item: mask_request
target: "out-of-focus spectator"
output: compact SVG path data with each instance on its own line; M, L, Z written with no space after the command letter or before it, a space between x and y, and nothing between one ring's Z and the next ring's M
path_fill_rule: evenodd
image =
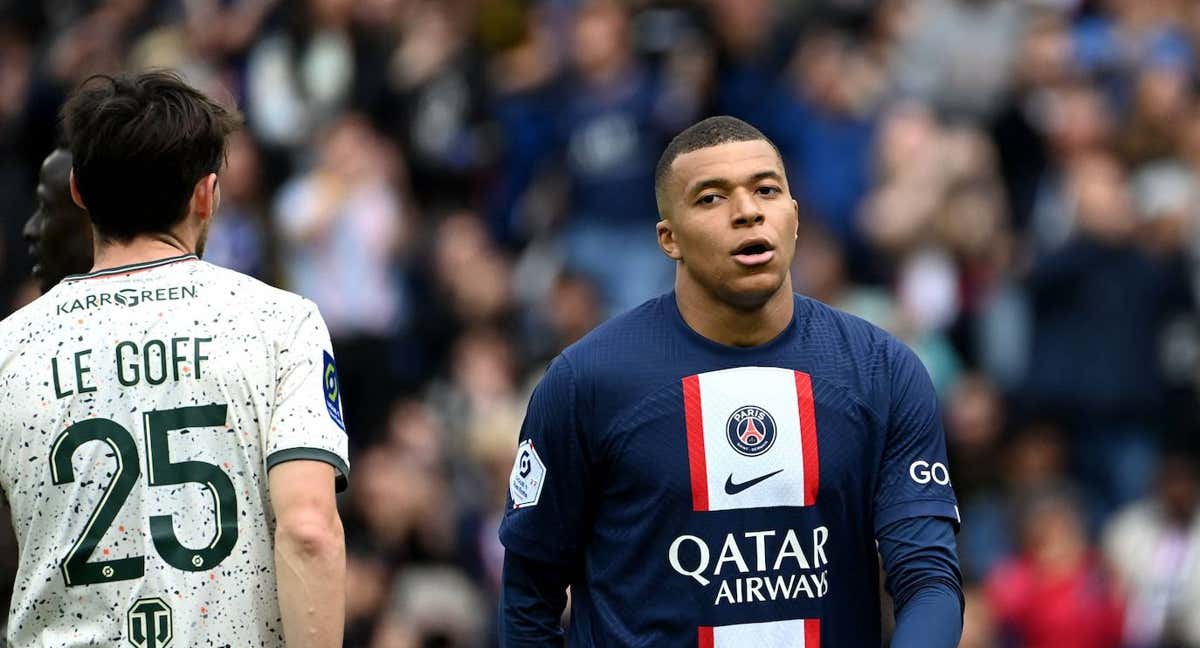
M1116 514L1105 531L1104 546L1106 557L1120 578L1127 596L1125 645L1134 648L1147 648L1155 646L1200 646L1200 620L1196 613L1200 606L1200 481L1194 460L1184 456L1170 456L1165 459L1159 472L1157 488L1153 497L1133 504Z
M1016 556L1019 549L1018 529L1021 512L1038 493L1068 489L1067 460L1062 431L1050 420L1036 419L1024 425L996 454L1000 458L997 479L993 481L967 478L966 485L975 487L974 492L966 491L962 507L964 520L969 521L960 532L959 548L963 571L973 578L985 577L999 564ZM952 460L960 454L956 440L951 440L951 447L955 449ZM968 463L963 469L969 470L972 464ZM956 479L960 469L956 466Z
M972 588L964 591L964 601L963 632L958 648L995 648L1000 645L996 627L991 608L982 589Z
M716 53L712 111L716 114L728 114L756 124L770 123L771 115L768 101L775 78L787 64L793 37L789 32L789 25L781 4L767 0L716 0L705 3L706 16L715 39Z
M479 122L483 98L482 71L467 50L469 31L472 27L470 3L458 1L411 2L396 22L400 27L396 46L388 60L385 95L372 106L376 119L392 132L408 153L413 183L424 206L431 208L461 208L469 205L470 195L463 192L487 153Z
M396 264L407 221L410 217L392 183L398 166L395 154L361 117L347 116L334 123L324 135L316 167L292 179L281 190L274 207L274 223L281 236L280 265L286 286L315 301L327 322L337 356L343 362L339 376L346 394L343 400L348 425L360 435L371 435L378 426L392 388L388 363L389 336L395 331L405 313Z
M983 489L995 486L1003 471L995 460L1005 423L1005 407L1002 395L986 375L975 373L964 376L956 382L946 399L945 422L956 494L963 501L970 501L973 495Z
M928 100L945 112L979 118L990 116L1011 83L1010 72L1016 57L1020 31L1023 25L1023 3L1000 0L920 0L913 3L911 26L896 62L895 77L902 90Z
M1071 420L1082 478L1106 507L1118 506L1146 493L1154 468L1161 431L1159 413L1166 397L1157 358L1161 329L1175 304L1183 280L1176 267L1159 264L1138 248L1133 237L1136 224L1124 171L1112 155L1093 153L1076 158L1070 169L1069 183L1076 234L1060 248L1037 261L1028 279L1035 317L1033 356L1026 390L1030 405L1060 412Z
M356 460L360 476L350 488L347 524L356 534L371 540L374 548L392 564L397 565L425 562L440 562L452 560L457 549L454 542L455 507L446 506L448 489L444 467L423 464L403 451L387 446L375 445L359 453Z
M221 200L210 230L205 249L205 260L263 280L275 281L272 258L275 241L270 236L266 201L262 193L259 153L252 139L243 132L238 132L228 139L225 167L219 172Z
M1135 165L1170 157L1174 153L1177 124L1185 119L1189 108L1188 84L1192 82L1190 71L1175 65L1155 65L1146 67L1138 76L1134 90L1132 112L1117 141L1117 149L1127 163Z
M259 41L250 52L246 70L248 120L256 135L272 147L295 148L307 143L311 134L337 118L343 110L351 107L358 69L371 67L371 62L361 61L356 46L357 29L353 19L354 3L350 0L305 0L293 4L285 14L284 25Z
M1084 69L1104 82L1107 90L1119 103L1127 100L1134 82L1136 69L1146 63L1190 66L1195 54L1184 32L1176 21L1178 17L1176 3L1169 0L1105 0L1105 11L1086 16L1075 27L1073 36L1076 59Z
M614 0L593 0L582 5L572 27L571 69L561 86L560 129L566 175L568 181L565 232L567 264L597 280L610 312L617 312L634 306L670 287L674 268L659 249L653 231L657 216L653 187L653 169L672 125L656 109L662 96L660 79L633 54L627 10Z
M531 313L526 342L529 357L537 364L539 369L544 366L566 347L578 340L602 321L602 307L596 286L584 276L570 272L562 272L555 278L545 299L539 302L535 310Z
M831 30L810 34L798 50L792 63L791 81L781 92L764 127L780 149L786 163L791 193L806 206L811 215L836 234L849 251L855 267L866 252L856 226L857 207L870 188L871 155L875 133L875 114L884 76L867 55L849 41L849 35Z
M490 613L486 600L476 586L455 570L442 567L413 567L401 574L392 589L392 601L379 630L370 644L371 648L420 648L426 646L442 646L448 648L477 648L484 645Z
M1021 520L1022 549L1019 557L998 566L987 579L986 593L998 626L1018 645L1028 648L1115 648L1121 645L1123 615L1120 601L1112 584L1104 573L1095 550L1088 543L1078 507L1071 498L1061 493L1047 493L1036 498L1029 505Z

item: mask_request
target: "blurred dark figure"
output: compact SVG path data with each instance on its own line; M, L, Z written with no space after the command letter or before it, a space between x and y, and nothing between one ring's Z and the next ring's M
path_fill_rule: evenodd
M72 165L72 156L69 150L58 148L48 155L42 165L36 190L37 208L25 224L23 234L34 263L32 273L38 281L41 292L46 293L68 275L88 272L92 266L93 247L91 222L87 213L73 202L70 191L69 181Z
M1000 645L993 612L981 587L973 585L964 591L964 604L963 633L958 648L996 648Z
M473 15L475 4L457 0L421 0L402 3L375 3L394 7L390 21L363 27L374 31L374 47L382 56L375 71L365 62L360 63L358 75L378 87L366 89L378 93L378 97L366 97L362 104L385 132L394 137L404 147L417 202L425 209L461 208L470 204L470 189L486 149L478 127L482 111L483 91L481 60L469 49L472 26L478 21L482 30L484 17Z
M487 627L490 609L478 587L459 572L447 567L422 566L406 569L396 578L392 588L391 601L380 625L369 648L482 648L486 645Z
M793 44L794 25L789 24L780 13L782 4L766 0L714 0L706 3L707 17L716 42L717 55L712 114L728 114L760 126L768 121L771 115L769 93L786 64Z
M228 139L225 166L218 174L221 191L221 201L211 226L205 250L205 260L267 282L275 282L271 251L274 237L268 235L267 205L262 192L260 155L253 141L247 133L240 131Z
M658 211L654 199L653 168L670 129L683 126L677 116L657 111L663 96L660 79L636 58L632 47L630 17L622 4L611 0L591 0L578 9L572 28L571 70L561 84L562 102L559 108L560 145L568 187L566 248L569 266L597 280L610 313L626 310L669 288L675 271L651 236Z
M526 353L538 368L545 366L564 349L581 338L603 321L600 301L596 285L583 275L567 271L555 277L545 300L537 305L530 317L531 321L526 336Z
M985 375L976 373L963 376L950 392L946 402L944 413L953 479L957 496L966 501L976 492L994 485L1004 471L995 459L1004 425L1005 408L1002 394Z
M1023 36L1020 50L1014 67L1013 92L992 125L992 135L997 146L1014 224L1022 228L1029 222L1041 184L1050 164L1050 145L1047 139L1052 132L1071 125L1057 119L1047 106L1056 107L1061 104L1054 101L1059 87L1068 79L1072 71L1072 44L1066 18L1055 13L1047 12L1032 16Z
M1097 496L1101 514L1147 493L1157 456L1165 389L1158 360L1160 333L1165 320L1178 305L1186 302L1186 281L1178 267L1151 258L1138 247L1134 238L1136 225L1123 167L1107 153L1091 153L1078 157L1069 168L1068 184L1076 232L1067 242L1035 263L1027 284L1034 308L1034 344L1025 402L1042 411L1054 411L1067 418L1074 434L1075 457L1084 486Z
M1152 497L1132 504L1114 517L1106 529L1104 547L1108 562L1115 569L1127 596L1125 644L1128 648L1192 648L1200 646L1200 543L1200 478L1194 458L1180 455L1167 456L1158 475L1157 489Z
M992 461L1004 467L999 476L1003 479L987 487L976 481L976 491L963 499L963 516L971 522L964 526L959 537L959 547L964 573L970 578L983 578L1003 561L1013 558L1019 551L1017 532L1021 510L1041 492L1066 488L1066 450L1061 429L1049 419L1035 419L1019 428L1011 440L992 455ZM953 419L963 418L962 412L952 412L951 434L962 434L956 428L962 423ZM961 468L955 463L955 479L959 478Z
M875 105L883 80L882 70L876 69L849 35L831 30L811 34L798 49L792 63L791 78L781 91L769 116L762 126L778 145L785 160L789 161L788 176L793 184L793 193L808 212L838 237L847 250L852 269L861 266L860 260L869 253L856 227L855 219L860 203L870 189L872 156L875 134Z
M1024 648L1116 648L1121 645L1122 609L1114 588L1107 580L1096 551L1089 545L1083 526L1079 508L1071 497L1060 491L1052 491L1035 497L1026 510L1020 526L1023 547L1020 556L999 566L987 579L987 596L1002 633Z
M345 396L344 407L352 445L377 435L393 393L393 371L388 361L393 333L406 321L407 311L400 268L406 233L413 217L397 187L402 164L399 154L360 115L348 114L338 118L319 138L318 160L313 168L288 180L275 198L274 221L280 247L280 269L288 288L316 303L328 325L335 352L342 361L339 376Z
M1132 112L1116 143L1118 151L1127 163L1135 165L1171 157L1176 149L1177 131L1180 123L1188 117L1192 71L1181 65L1160 64L1148 66L1137 75L1132 102Z

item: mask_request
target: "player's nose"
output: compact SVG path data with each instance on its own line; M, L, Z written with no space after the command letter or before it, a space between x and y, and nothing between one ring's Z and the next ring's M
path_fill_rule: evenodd
M765 219L765 215L758 202L754 200L753 193L740 187L732 193L731 200L733 225L737 227L761 224Z
M30 216L25 223L22 230L22 235L27 244L32 245L38 241L40 233L40 216L41 214L40 209Z

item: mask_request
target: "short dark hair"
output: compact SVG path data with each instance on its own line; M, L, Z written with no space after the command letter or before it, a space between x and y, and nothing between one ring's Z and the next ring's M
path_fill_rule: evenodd
M134 75L95 75L82 82L63 107L61 115L73 161L74 179L96 229L105 239L128 240L139 234L166 231L183 219L196 182L206 175L218 171L225 158L226 136L241 126L241 117L234 109L227 110L184 82L177 74L166 71L153 71Z
M678 156L701 149L727 143L762 140L770 144L778 155L779 150L771 140L758 129L752 125L735 117L722 115L707 118L687 128L673 138L662 154L655 168L655 193L661 209L664 186L672 164Z

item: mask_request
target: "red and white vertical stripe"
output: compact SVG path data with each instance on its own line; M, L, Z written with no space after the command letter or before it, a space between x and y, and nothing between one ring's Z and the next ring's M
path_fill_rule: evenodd
M699 627L698 632L698 648L820 648L820 619L796 619L790 620L709 627Z
M816 502L820 477L817 433L811 379L807 373L778 368L742 367L689 376L682 380L690 476L694 511L707 511L780 506L813 506ZM769 412L775 423L775 438L770 449L757 456L747 456L735 451L728 439L728 423L732 413L748 406L757 407ZM756 484L730 495L726 489L726 483L741 484L776 471L780 472Z

